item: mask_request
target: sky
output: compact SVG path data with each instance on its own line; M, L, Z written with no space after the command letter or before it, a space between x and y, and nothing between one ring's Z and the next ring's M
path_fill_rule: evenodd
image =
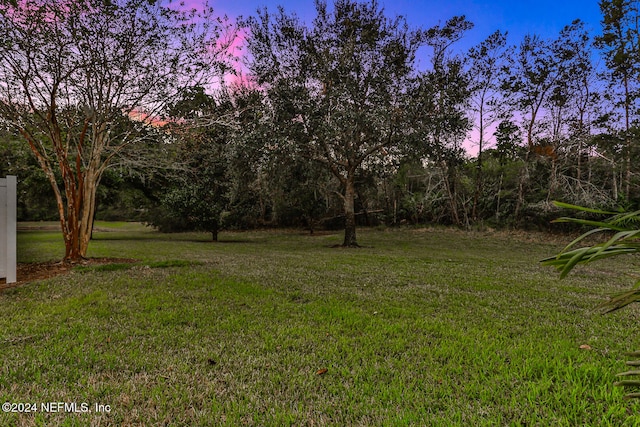
M576 19L582 20L590 34L595 35L601 32L601 17L598 0L433 0L378 0L388 16L404 15L410 27L427 29L434 26L443 24L450 18L457 15L463 15L474 24L474 28L466 33L464 37L453 49L462 54L497 30L508 31L508 45L518 45L527 34L535 34L543 38L556 38L562 28ZM227 15L231 20L235 20L240 16L256 15L256 10L266 6L268 10L275 12L280 4L288 13L295 12L304 23L310 25L315 16L314 0L209 0L217 16ZM473 141L477 140L473 131L463 145L470 155L475 155L477 148ZM429 68L429 54L418 51L417 63L418 69ZM187 5L193 4L199 0L184 0ZM328 0L329 6L334 1Z
M518 44L526 34L537 34L543 37L555 37L563 27L578 18L584 21L592 34L600 31L600 15L598 0L539 0L533 1L507 0L378 0L389 16L404 15L411 26L427 28L440 24L455 15L465 15L475 26L460 43L459 48L464 50L478 43L497 30L508 31L510 44ZM266 7L274 12L279 4L288 12L295 12L305 22L310 24L315 15L314 0L211 0L212 5L219 15L225 14L231 18L254 15L259 7Z
M527 34L535 34L545 38L556 38L561 29L576 19L580 19L586 24L586 28L592 35L599 34L601 16L597 0L433 0L378 0L388 16L404 15L412 28L421 27L425 29L443 24L450 18L457 15L464 15L474 24L474 28L466 33L463 39L453 46L454 52L463 53L485 39L496 30L507 31L509 45L519 44ZM255 16L257 9L265 7L269 10L275 12L280 4L288 13L295 12L304 23L311 25L315 15L314 0L209 0L217 16L227 15L233 22L240 17ZM429 67L429 59L425 49L418 51L417 68L423 70ZM201 5L203 0L183 0L188 7ZM238 39L233 45L236 46L242 42ZM329 6L334 1L328 0Z

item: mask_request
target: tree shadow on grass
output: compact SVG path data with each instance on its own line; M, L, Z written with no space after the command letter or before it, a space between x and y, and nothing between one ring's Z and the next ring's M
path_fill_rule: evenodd
M193 237L176 235L175 237L169 237L166 235L151 235L147 236L141 235L115 235L112 233L106 233L94 237L90 240L95 241L146 241L169 242L179 242L202 243L220 244L235 243L258 243L253 240L229 239L220 239L214 242L212 239L204 237Z
M259 242L248 240L231 239L229 240L220 240L216 241L210 240L186 240L184 241L189 241L195 243L222 244L255 244Z

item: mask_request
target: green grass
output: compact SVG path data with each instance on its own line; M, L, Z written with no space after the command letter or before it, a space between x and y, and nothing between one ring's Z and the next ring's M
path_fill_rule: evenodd
M615 260L613 265L593 264L560 281L555 270L538 266L538 260L557 252L565 241L546 242L537 236L458 232L450 230L360 230L361 249L330 248L342 240L339 234L312 237L292 232L221 233L219 243L209 242L206 234L164 235L132 224L107 230L109 224L100 224L105 230L95 234L89 256L139 258L139 264L110 268L90 267L56 278L5 291L0 296L0 402L71 402L110 405L111 413L70 413L0 414L0 425L65 425L280 426L284 425L477 426L631 426L640 425L640 404L623 400L623 390L612 386L616 373L625 370L623 352L639 348L638 306L602 317L592 310L611 292L628 287L634 278L617 275L616 268L638 270L638 259ZM27 230L19 234L19 260L31 262L60 258L62 253L60 234Z

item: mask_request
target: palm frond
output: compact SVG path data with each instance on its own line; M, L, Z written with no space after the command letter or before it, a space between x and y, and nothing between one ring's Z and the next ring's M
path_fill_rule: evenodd
M603 303L598 306L598 310L599 309L603 310L603 313L609 313L620 309L632 303L636 302L640 302L640 280L633 289L612 295L608 301ZM636 355L640 357L640 353Z
M566 217L562 217L551 221L554 223L573 223L585 226L589 226L601 228L603 229L600 231L608 231L610 230L621 231L625 230L624 226L613 224L609 222L600 221L592 220L577 218Z
M560 270L560 278L566 277L571 270L578 264L585 264L596 260L600 260L608 257L631 253L640 252L640 246L636 245L621 244L619 245L611 246L604 248L600 246L583 247L566 252L562 252L558 255L554 257L550 257L542 260L541 264L547 266L553 266Z
M568 244L561 252L561 253L566 252L571 248L581 241L592 235L604 232L609 231L609 229L600 227L601 228L596 228L589 231L583 234Z
M623 227L628 229L638 225L640 225L640 210L633 212L615 215L615 216L611 218L610 222L615 225Z
M584 207L583 206L575 205L558 201L553 201L554 205L560 208L575 210L579 211L599 214L604 215L616 215L621 213L622 211L617 212L605 211L600 209Z
M634 369L617 374L616 376L625 378L634 377L636 379L623 379L614 383L615 386L619 386L627 388L631 388L635 389L640 388L640 370ZM625 395L625 398L628 399L640 398L640 392L634 391ZM635 360L633 361L627 361L626 364L630 366L640 366L640 360ZM627 355L632 357L636 357L640 356L640 350L635 352L627 353Z
M603 221L565 217L557 219L553 222L567 222L594 227L569 243L557 256L547 258L541 261L542 265L555 266L560 272L560 277L564 278L576 265L607 258L613 256L640 253L640 210L632 212L611 212L595 209L582 207L558 202L553 202L559 207L595 214L610 215L610 217ZM598 307L605 313L613 312L635 302L640 302L640 281L638 281L634 288L612 295L609 300ZM640 394L637 390L640 386L640 370L634 369L619 374L616 376L626 378L614 383L614 385L634 389L624 397L628 399L640 398ZM607 241L575 249L573 248L588 237L602 232L610 232L615 233ZM629 366L640 367L640 359L625 362ZM631 357L640 357L640 351L626 354Z

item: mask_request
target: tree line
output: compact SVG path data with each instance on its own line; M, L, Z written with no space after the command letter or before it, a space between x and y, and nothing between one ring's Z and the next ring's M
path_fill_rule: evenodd
M639 1L601 0L601 33L593 36L579 19L567 24L554 39L531 34L514 43L500 29L466 52L460 52L456 45L474 25L462 15L430 28L411 28L403 16L388 17L378 1L316 1L316 18L308 24L283 8L262 10L233 27L210 9L184 10L158 1L136 0L65 2L42 0L19 2L0 0L0 111L2 163L0 173L16 173L20 180L20 219L60 218L69 260L85 256L94 218L141 220L168 231L198 229L217 235L221 229L269 226L344 227L344 246L357 246L356 225L437 223L461 226L544 226L557 215L552 200L605 209L638 206L637 174L640 52ZM246 32L246 78L239 84L224 84L224 75L235 71L227 47L240 27ZM429 51L426 69L418 68L418 49ZM469 142L478 150L473 158L466 151Z

